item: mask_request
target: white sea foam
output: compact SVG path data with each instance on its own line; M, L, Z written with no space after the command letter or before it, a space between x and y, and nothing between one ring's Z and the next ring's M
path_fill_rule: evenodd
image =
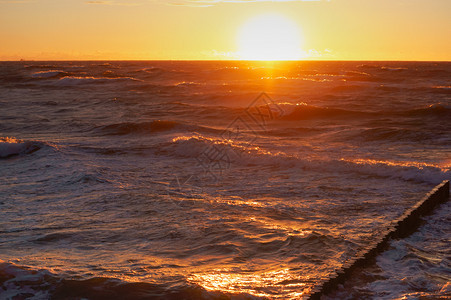
M448 203L444 203L436 210L434 215L431 215L424 218L425 224L417 231L410 236L404 239L396 240L391 241L389 249L377 257L377 264L382 273L383 280L379 280L368 284L367 288L373 292L386 296L380 299L415 299L423 297L430 299L443 299L450 294L450 282L446 283L440 275L449 272L449 266L446 253L449 252L449 217L451 210L451 205ZM414 287L423 292L413 292L409 291L409 287ZM435 291L433 292L424 292L422 291Z
M27 299L41 300L50 298L48 289L44 288L49 285L45 278L52 274L50 272L45 270L33 271L24 269L12 264L7 263L0 259L0 272L7 275L8 280L3 282L3 288L5 289L0 290L0 298L5 299L23 299L25 293Z

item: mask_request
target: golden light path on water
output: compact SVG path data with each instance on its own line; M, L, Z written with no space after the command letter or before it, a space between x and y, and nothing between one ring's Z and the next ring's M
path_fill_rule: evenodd
M202 274L193 274L187 279L192 282L200 285L204 288L210 291L219 291L227 293L246 293L260 297L269 297L273 299L277 298L292 299L298 299L309 293L311 289L304 281L308 281L308 278L303 278L296 274L291 273L288 268L258 273L249 272L249 274L241 274L237 273L232 269L219 269L210 273ZM277 297L277 290L282 290L283 288L284 292L281 296Z

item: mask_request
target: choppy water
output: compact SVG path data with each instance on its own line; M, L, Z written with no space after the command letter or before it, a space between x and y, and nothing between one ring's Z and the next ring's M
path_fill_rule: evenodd
M433 214L423 218L423 223L416 232L406 238L391 241L389 249L378 256L375 262L357 271L346 283L324 299L366 299L370 298L383 299L449 299L451 295L451 272L450 249L451 231L449 230L451 222L451 205L449 201L437 208Z
M451 63L321 62L276 63L218 62L0 62L0 260L1 295L7 298L21 293L39 299L49 297L111 297L104 288L139 298L215 298L237 294L244 298L298 299L306 295L315 284L359 250L391 220L420 198L435 185L451 177ZM426 295L449 281L449 255L445 256L447 266L425 286ZM376 286L378 290L397 288L387 283ZM431 247L429 256L441 256ZM401 293L408 295L415 291L408 288Z

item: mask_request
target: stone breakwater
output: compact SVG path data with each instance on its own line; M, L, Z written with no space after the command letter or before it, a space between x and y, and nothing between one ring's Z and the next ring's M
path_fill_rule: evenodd
M449 200L449 181L443 181L423 197L423 198L410 208L405 211L400 217L391 222L387 229L383 231L380 237L376 239L366 247L357 253L354 258L344 263L341 268L331 274L315 288L311 292L309 299L313 300L318 299L336 289L339 284L343 284L357 268L367 265L380 253L387 248L390 240L406 237L415 231L421 223L421 218L426 215L430 214L438 205Z

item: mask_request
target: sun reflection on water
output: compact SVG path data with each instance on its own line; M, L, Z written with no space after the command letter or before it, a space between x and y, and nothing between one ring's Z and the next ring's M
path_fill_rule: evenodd
M282 298L287 299L300 299L309 293L312 287L305 283L309 279L300 277L299 274L292 273L288 268L264 272L237 273L234 269L218 269L210 273L198 274L193 274L187 279L191 282L197 284L210 291L218 291L226 293L245 293L259 297L268 297L272 299Z

